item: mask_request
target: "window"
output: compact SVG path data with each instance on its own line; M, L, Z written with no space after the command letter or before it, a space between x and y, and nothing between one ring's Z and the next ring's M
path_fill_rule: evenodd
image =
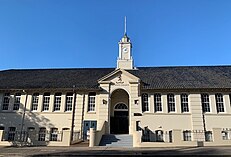
M89 92L88 101L88 111L95 111L95 101L96 93L91 92L90 94Z
M149 94L145 93L143 94L142 95L142 110L143 112L148 111L149 111L148 97L148 95Z
M218 114L220 112L224 112L224 108L223 99L223 95L219 93L217 94L215 94L216 102L216 106Z
M66 98L65 112L66 111L72 111L72 107L73 97L73 93L67 93Z
M29 132L35 131L35 128L33 127L29 127L28 126L27 131L31 131Z
M5 93L3 100L3 103L2 110L8 110L9 108L10 97L10 93Z
M19 110L20 102L21 97L21 93L16 93L14 97L14 103L13 110Z
M50 95L50 93L45 93L43 97L43 106L42 111L48 111L49 109Z
M201 94L202 110L204 112L210 112L210 108L209 99L209 95L207 94Z
M182 112L189 112L188 101L188 95L186 94L181 94L181 108Z
M162 111L161 97L161 94L154 94L154 106L155 112Z
M16 128L14 127L9 127L8 134L8 141L14 141L16 132Z
M34 93L32 97L32 103L31 110L33 111L37 111L38 107L39 93Z
M51 131L50 137L50 141L57 141L58 137L58 129L56 128L52 128Z
M116 105L115 108L116 111L128 111L128 109L127 105L124 104L124 103L120 103Z
M205 134L205 141L212 141L212 131L206 131Z
M189 130L185 130L187 131L183 131L183 140L186 141L191 141L191 131Z
M63 94L59 93L57 93L55 94L54 103L54 111L60 111L61 101L61 95Z
M163 131L161 130L157 130L155 131L156 135L156 141L159 142L164 142L163 137Z
M38 137L38 141L45 141L46 135L46 128L40 128L39 130Z
M3 130L6 129L2 126L0 126L0 130Z
M168 94L167 96L168 108L168 112L175 112L175 101L174 94Z
M225 131L220 132L222 133L222 139L224 140L228 140L229 138L228 137L228 133L229 132Z

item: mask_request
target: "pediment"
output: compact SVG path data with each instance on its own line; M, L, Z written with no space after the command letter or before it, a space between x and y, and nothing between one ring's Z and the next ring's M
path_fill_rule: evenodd
M137 83L140 82L140 79L137 77L133 75L125 70L121 69L116 69L116 70L112 72L107 75L106 75L100 79L98 81L99 84L106 83L111 83L120 85L121 83L121 85L133 83Z

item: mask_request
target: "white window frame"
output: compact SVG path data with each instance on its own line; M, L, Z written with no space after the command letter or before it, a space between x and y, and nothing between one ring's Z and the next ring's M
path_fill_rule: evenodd
M223 131L221 132L222 136L222 140L229 140L229 135L228 131Z
M88 112L95 112L96 100L96 93L92 92L93 93L89 93L88 98Z
M155 95L154 93L154 112L162 112L163 111L162 106L162 95L160 93L156 93Z
M167 100L168 108L168 112L176 112L175 96L174 94L170 93L171 94L167 94Z
M216 95L215 93L216 105L217 113L225 112L224 103L223 95L221 93L217 93Z
M73 101L73 96L74 98L73 93L67 93L66 96L65 109L66 112L71 111L72 111Z
M188 102L189 97L188 94L184 93L180 95L181 101L181 109L182 113L189 112L189 100Z
M19 110L20 106L21 94L22 93L15 93L14 97L14 101L13 110L15 111Z
M46 111L44 112L49 111L50 95L50 93L45 93L43 96L43 100L42 111Z
M38 109L39 93L34 93L32 96L31 109L31 111L37 111Z
M56 111L60 111L61 107L61 102L62 98L61 100L62 94L60 93L56 93L54 97L54 106L53 110Z
M202 110L204 113L211 112L210 105L210 101L209 94L205 93L203 93L202 92L201 97Z
M205 141L209 142L213 141L212 132L213 131L205 131Z
M150 110L149 103L149 97L148 93L142 93L141 97L142 101L142 112L149 112L150 111L149 108Z
M183 132L183 140L186 141L192 141L192 132L190 130L186 130L184 131Z
M58 128L51 128L50 135L50 141L58 141Z
M38 137L38 141L45 141L46 139L46 133L47 131L45 127L41 127L40 129L39 127Z
M3 101L2 110L5 111L9 110L10 98L10 93L5 93L3 99Z

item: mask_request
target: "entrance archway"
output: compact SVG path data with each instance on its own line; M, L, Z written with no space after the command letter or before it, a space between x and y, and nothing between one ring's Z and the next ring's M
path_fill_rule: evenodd
M110 133L113 134L128 134L129 132L129 97L126 91L122 90L123 89L118 89L112 93L111 102L112 100L111 106L111 110L110 127Z

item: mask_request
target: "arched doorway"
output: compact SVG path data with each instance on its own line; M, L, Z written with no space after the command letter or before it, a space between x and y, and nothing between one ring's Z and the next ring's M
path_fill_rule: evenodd
M128 134L129 132L129 97L126 91L122 90L123 89L119 89L115 91L112 94L111 101L112 99L111 110L110 127L110 133L113 134Z

